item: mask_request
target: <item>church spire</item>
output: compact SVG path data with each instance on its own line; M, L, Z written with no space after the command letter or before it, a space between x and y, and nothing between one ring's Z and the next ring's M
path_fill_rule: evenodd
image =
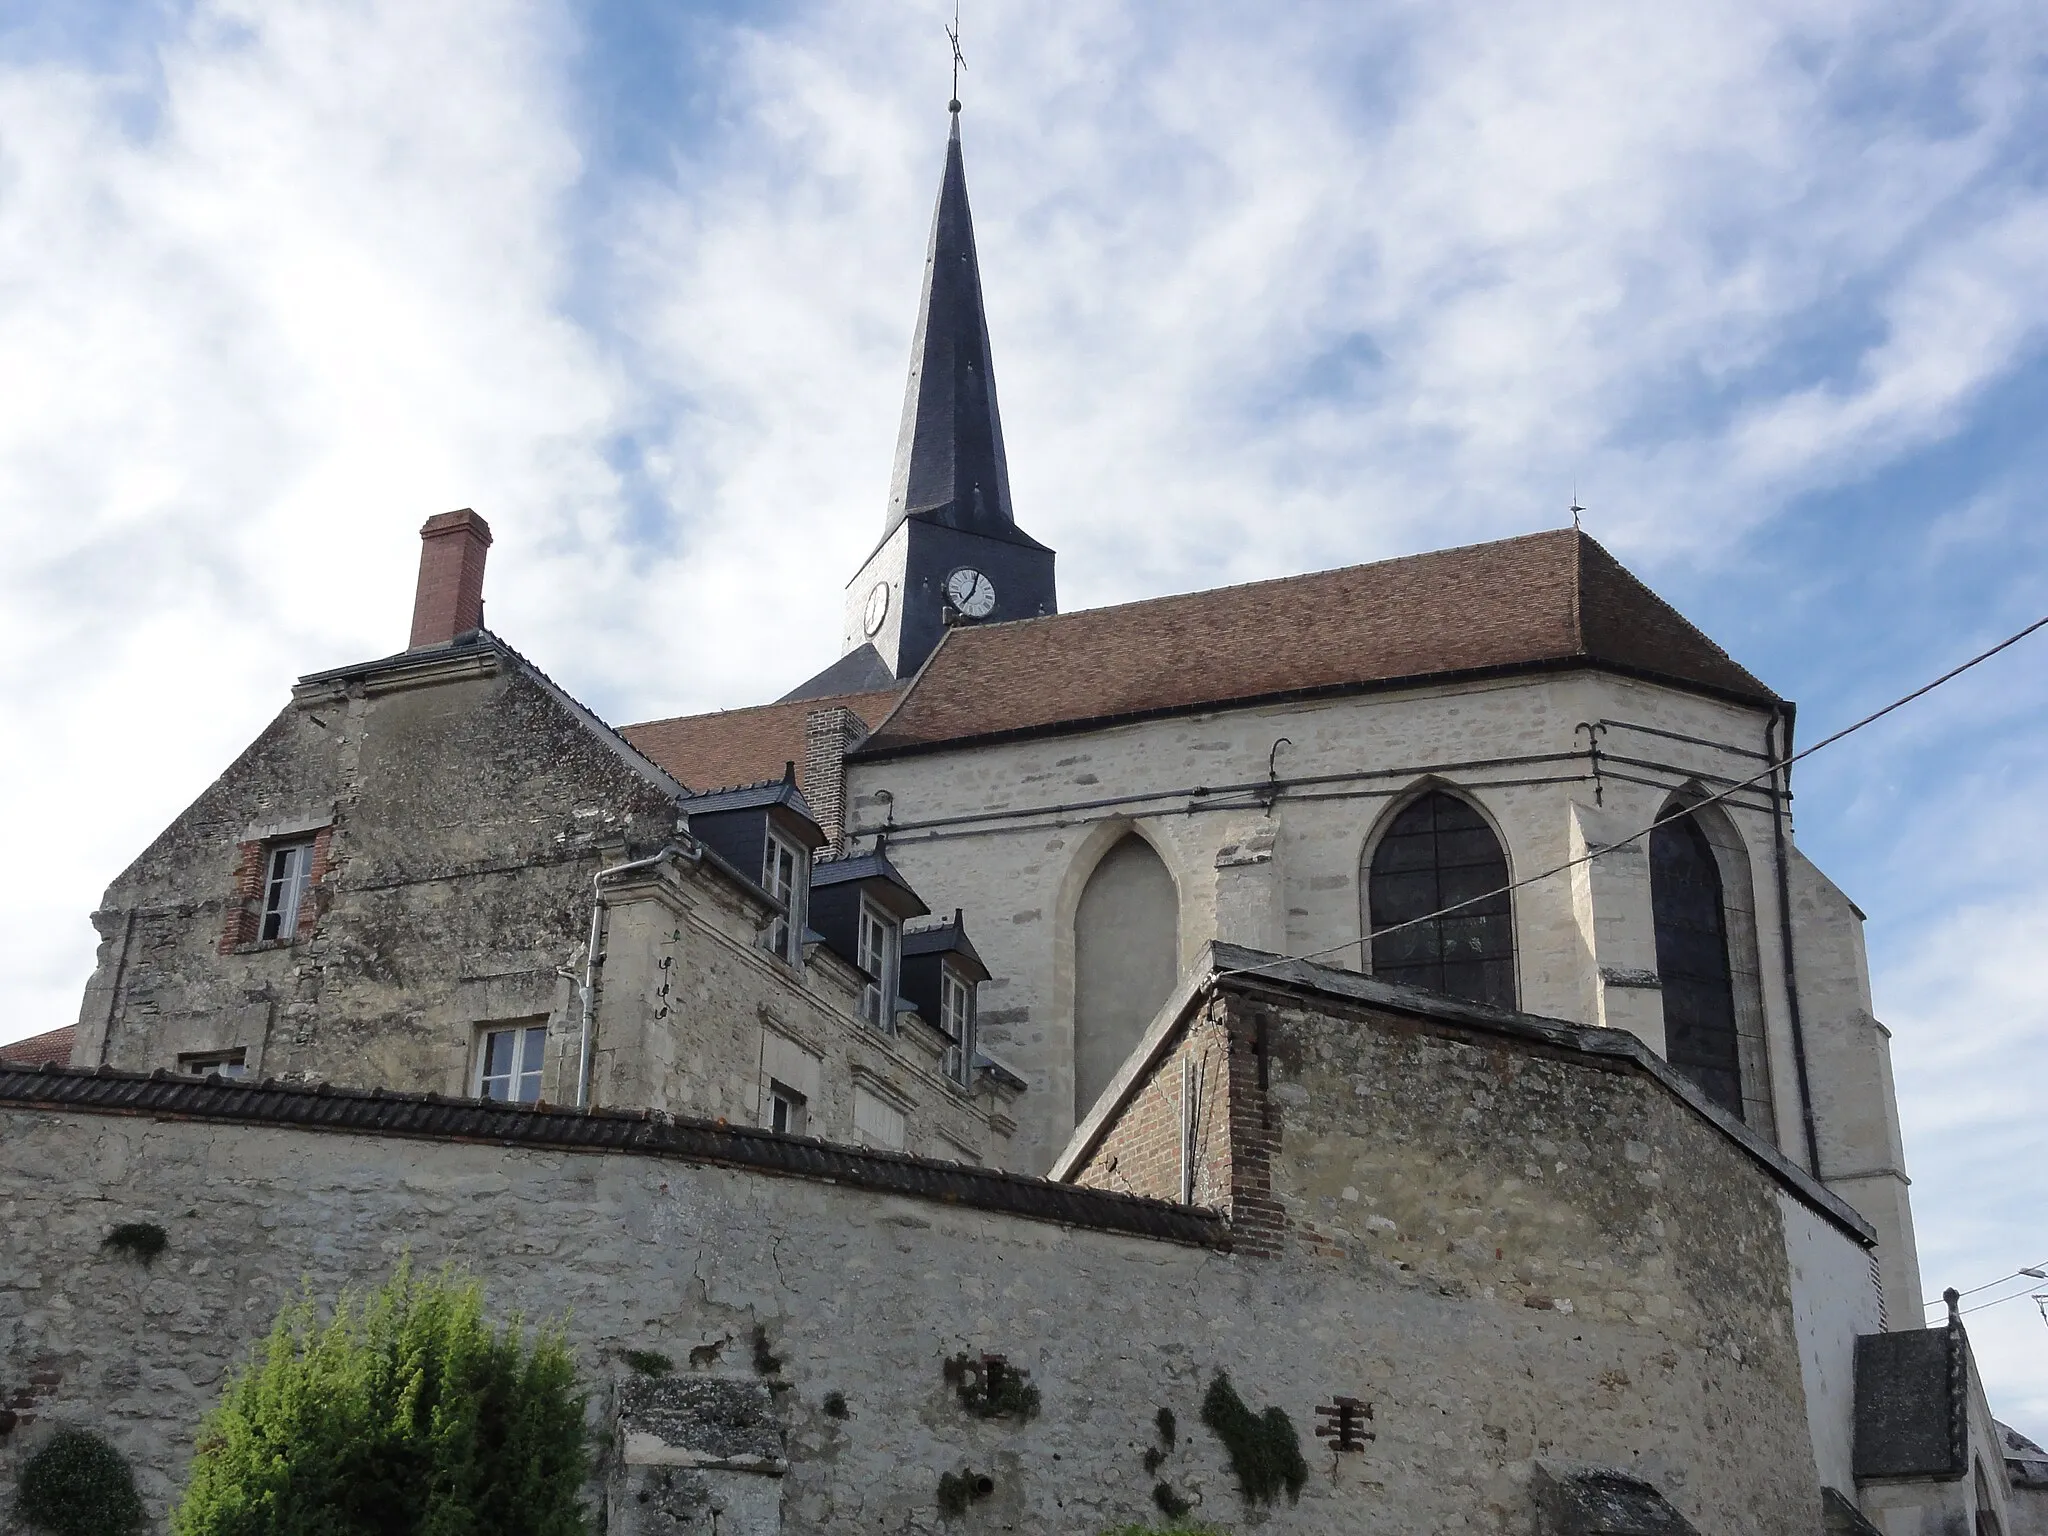
M784 696L788 701L888 688L915 673L955 624L1001 622L1057 613L1054 552L1018 528L1014 516L960 142L959 103L955 98L945 168L933 223L883 537L846 587L841 659Z
M892 479L885 537L908 517L1009 542L1032 543L1015 525L961 146L958 98L949 103L952 119L945 167L933 222Z

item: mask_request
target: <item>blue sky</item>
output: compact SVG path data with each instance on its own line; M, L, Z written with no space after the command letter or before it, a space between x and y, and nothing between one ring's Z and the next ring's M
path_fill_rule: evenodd
M0 678L13 731L0 774L16 822L0 859L0 1038L69 1021L93 956L86 916L106 882L279 708L291 676L400 644L423 517L470 504L492 519L491 622L613 720L772 698L836 652L840 585L879 533L913 305L943 145L947 63L940 4L140 3L19 2L0 15ZM2048 609L2048 12L2035 3L1785 0L1766 5L1113 3L1068 8L982 0L968 6L965 137L1019 519L1061 553L1062 600L1078 607L1555 526L1576 491L1592 532L1784 694L1810 742ZM1799 841L1867 910L1878 1008L1894 1043L1928 1286L1971 1285L2047 1257L2048 641L2037 641L1799 770ZM2048 1328L2024 1299L1971 1319L1999 1411L2048 1439Z

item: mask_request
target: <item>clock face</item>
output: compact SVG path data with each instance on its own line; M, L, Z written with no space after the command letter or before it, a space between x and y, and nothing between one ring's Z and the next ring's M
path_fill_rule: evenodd
M863 612L864 633L871 638L881 629L888 612L890 597L890 588L887 582L876 583L868 595Z
M993 585L985 575L975 569L963 567L952 572L946 582L946 595L956 609L966 617L976 619L984 618L992 612L996 601L996 594Z

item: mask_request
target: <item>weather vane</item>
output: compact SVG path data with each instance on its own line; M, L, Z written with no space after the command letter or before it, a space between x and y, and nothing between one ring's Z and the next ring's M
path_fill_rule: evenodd
M1586 509L1579 502L1575 489L1569 510L1572 516L1575 531L1582 530L1581 515Z
M949 111L956 114L961 110L958 85L959 72L967 66L960 45L960 21L959 4L956 0L954 23L946 29L952 50L953 71L952 76L952 94L949 103Z

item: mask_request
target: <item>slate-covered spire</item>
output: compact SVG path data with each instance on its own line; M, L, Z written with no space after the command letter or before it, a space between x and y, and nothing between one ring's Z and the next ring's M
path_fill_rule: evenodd
M1010 542L1034 543L1015 526L962 153L958 105L955 101L942 183L934 217L894 466L885 536L910 516Z

